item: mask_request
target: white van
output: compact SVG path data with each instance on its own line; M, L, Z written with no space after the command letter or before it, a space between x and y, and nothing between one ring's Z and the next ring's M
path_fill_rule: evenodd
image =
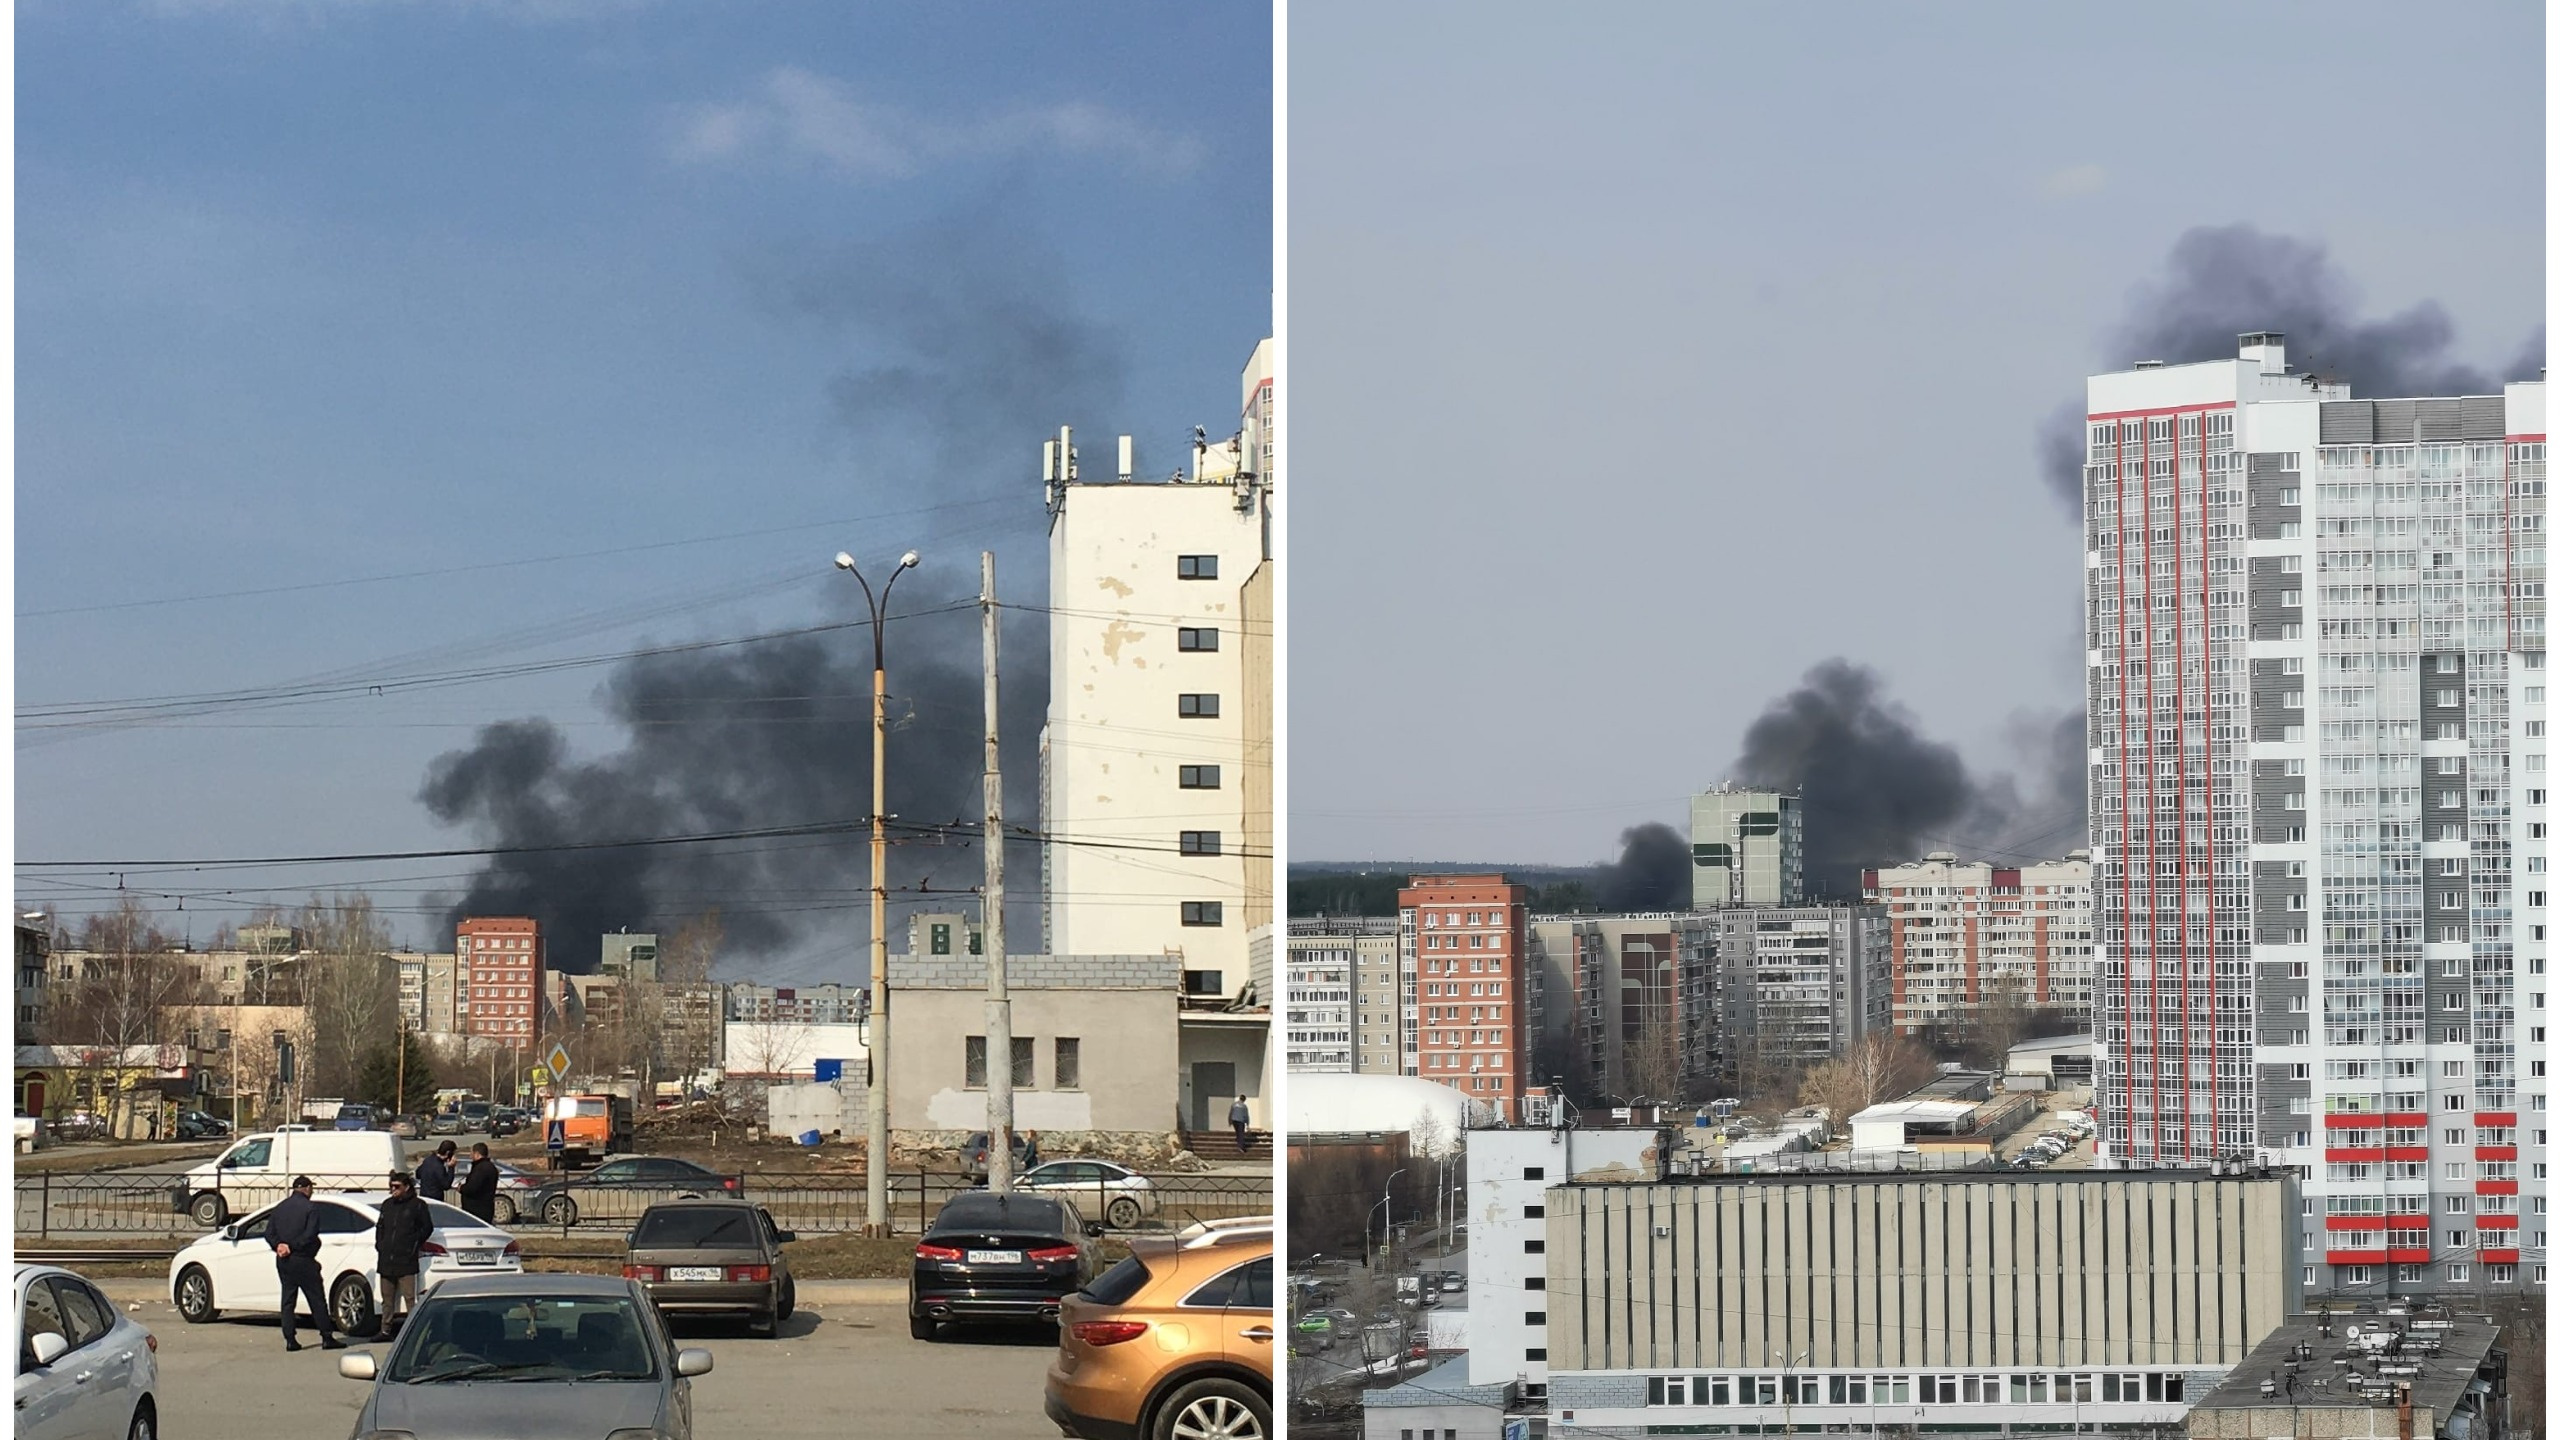
M281 1200L297 1174L311 1176L318 1191L379 1191L392 1170L407 1168L398 1136L382 1131L338 1131L291 1127L242 1137L216 1159L188 1170L173 1189L174 1208L208 1229Z

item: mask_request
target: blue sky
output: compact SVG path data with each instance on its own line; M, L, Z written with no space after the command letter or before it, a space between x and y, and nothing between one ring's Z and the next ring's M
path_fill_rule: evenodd
M566 3L30 3L18 9L17 846L22 860L352 853L471 844L469 833L435 825L415 798L429 762L495 719L549 715L582 753L612 752L626 737L595 708L602 667L284 706L236 706L141 728L32 728L68 703L270 687L323 675L371 681L725 636L842 616L850 601L829 557L929 554L900 599L975 590L977 550L996 548L1010 598L1043 594L1037 443L1060 424L1137 434L1151 468L1170 468L1194 424L1233 428L1239 366L1270 324L1269 19L1253 7ZM134 878L129 888L186 892L197 939L256 899L372 882L395 911L434 887L418 866ZM975 645L967 617L914 643ZM74 893L20 879L21 904ZM431 939L432 921L407 915L402 939Z
M2065 713L2081 683L2075 530L2038 475L2037 430L2080 386L2184 232L2235 223L2320 244L2363 320L2436 299L2455 323L2451 357L2502 375L2545 315L2543 12L2536 4L2286 6L2058 6L2003 0L1954 6L1298 4L1290 13L1291 858L1579 863L1616 855L1620 828L1651 819L1686 827L1685 794L1724 776L1753 717L1829 655L1876 667L1893 697L1987 772L2009 768L2013 722Z

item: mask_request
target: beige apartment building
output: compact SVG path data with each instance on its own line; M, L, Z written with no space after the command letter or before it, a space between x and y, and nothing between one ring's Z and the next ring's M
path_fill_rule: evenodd
M1892 1023L1901 1034L1963 1028L1989 1007L2008 1006L2058 1010L2084 1022L2090 1017L2095 966L2089 852L2077 849L2065 858L2011 867L1959 860L1950 852L1935 852L1918 861L1864 872L1868 903L1883 906L1890 922Z

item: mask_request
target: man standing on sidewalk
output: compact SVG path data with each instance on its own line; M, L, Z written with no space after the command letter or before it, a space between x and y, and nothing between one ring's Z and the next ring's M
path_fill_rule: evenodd
M1251 1118L1250 1107L1245 1097L1239 1095L1233 1100L1228 1118L1234 1130L1236 1146L1239 1156L1249 1154L1249 1129Z
M389 1338L396 1317L403 1320L415 1308L422 1253L436 1225L426 1202L415 1194L408 1174L394 1171L389 1178L390 1197L381 1208L375 1229L378 1274L382 1277L384 1300L376 1338Z
M440 1143L433 1154L419 1164L417 1171L417 1189L424 1200L443 1202L455 1178L452 1162L456 1149L454 1141L447 1140Z
M325 1349L345 1349L345 1342L336 1336L322 1286L322 1271L318 1261L321 1214L312 1199L314 1183L310 1177L297 1175L292 1183L291 1192L268 1217L267 1238L274 1249L281 1291L280 1319L286 1351L299 1351L302 1347L296 1339L296 1297L308 1300Z
M473 1146L471 1167L461 1178L459 1186L460 1208L479 1219L494 1223L496 1190L501 1176L485 1142Z

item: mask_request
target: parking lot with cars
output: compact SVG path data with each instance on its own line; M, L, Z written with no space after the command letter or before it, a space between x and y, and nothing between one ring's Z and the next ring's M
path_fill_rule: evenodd
M1054 1437L1058 1432L1042 1415L1043 1374L1057 1348L1053 1329L1043 1326L992 1327L930 1346L910 1339L903 1324L906 1295L902 1282L803 1282L797 1308L774 1339L756 1338L735 1322L675 1318L671 1328L676 1345L709 1349L715 1362L712 1372L692 1379L693 1429L697 1436L839 1437L849 1432L910 1436ZM272 1440L278 1436L340 1437L351 1433L370 1386L337 1374L337 1352L284 1353L273 1313L240 1312L208 1325L187 1325L155 1281L106 1279L96 1283L122 1313L158 1339L158 1394L186 1418L172 1433L204 1440ZM373 1343L355 1348L385 1354L388 1347Z

